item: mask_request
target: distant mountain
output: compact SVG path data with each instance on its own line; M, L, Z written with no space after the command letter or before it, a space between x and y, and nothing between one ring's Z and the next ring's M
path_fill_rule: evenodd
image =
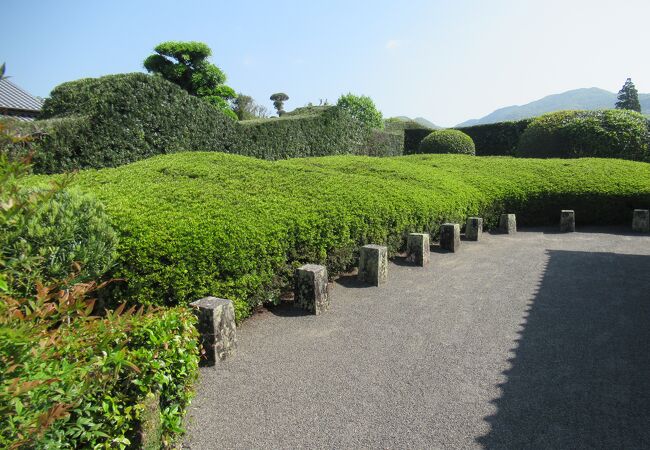
M551 95L524 105L518 105L501 108L479 119L473 119L460 123L457 127L469 126L535 117L545 113L563 110L581 109L588 110L614 108L617 94L598 88L581 88L558 94ZM638 94L643 113L650 113L650 94Z
M406 116L398 116L393 119L397 119L405 121L413 121L425 127L433 129L440 129L441 127L436 125L428 120L422 117L417 117L414 119L412 119Z

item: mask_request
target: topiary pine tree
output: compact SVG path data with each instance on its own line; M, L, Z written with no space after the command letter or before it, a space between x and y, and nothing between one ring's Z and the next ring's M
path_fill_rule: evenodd
M284 104L285 101L289 100L289 96L287 94L280 92L281 93L276 93L271 95L269 99L273 101L273 104L278 113L278 116L282 116L285 112L283 108Z
M237 95L234 90L225 84L226 76L222 70L207 60L212 54L211 49L204 43L192 41L188 42L180 42L170 41L162 43L155 47L156 54L151 55L145 59L144 66L148 71L159 75L168 80L180 86L192 95L202 98L223 111L229 116L236 119L236 115L230 108L229 102L235 99Z
M617 101L615 105L616 109L626 109L641 112L641 108L636 87L630 78L627 79L620 91L618 92Z

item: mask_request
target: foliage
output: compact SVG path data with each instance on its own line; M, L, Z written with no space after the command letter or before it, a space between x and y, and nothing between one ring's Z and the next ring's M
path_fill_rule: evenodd
M394 135L383 134L377 130L368 130L358 121L350 116L347 111L337 107L314 106L299 108L278 118L240 122L240 139L236 147L238 153L270 160L310 156L320 156L342 154L358 154L382 156L401 154L401 145Z
M233 109L239 120L250 120L260 118L267 118L269 115L268 109L261 105L257 104L251 96L246 95L239 93L236 99L233 100Z
M517 155L527 157L557 157L564 158L587 157L610 157L637 160L650 160L648 149L648 127L646 118L637 112L626 110L603 110L599 111L565 111L547 114L533 120L521 136Z
M102 199L120 235L119 261L113 277L127 279L128 284L119 284L120 294L139 302L165 304L184 304L209 294L234 300L239 320L261 301L273 301L290 282L294 266L305 262L326 264L332 276L355 265L359 246L368 243L387 243L393 253L403 245L407 232L437 232L439 224L447 221L463 223L468 215L484 216L488 228L494 225L503 211L516 213L522 225L557 223L560 209L574 209L579 223L590 224L628 223L634 208L650 208L650 164L618 160L589 159L549 160L491 157L477 158L460 155L418 155L390 158L343 156L292 159L272 162L252 158L209 152L160 156L115 169L80 172L75 178L75 186Z
M475 148L474 143L468 135L460 131L451 129L446 129L442 130L435 130L424 138L420 144L418 153L453 153L475 155Z
M458 128L458 130L463 132L471 137L475 144L477 156L486 156L490 155L499 156L515 156L520 137L533 119L522 119L524 120L502 122L465 127Z
M123 448L136 445L145 407L140 402L153 391L160 400L163 446L168 446L181 431L180 424L191 395L191 384L197 376L198 346L193 314L187 310L125 309L124 305L100 318L91 315L97 308L93 295L106 284L93 281L74 283L83 277L78 263L74 263L74 271L62 279L42 278L24 295L11 294L11 262L4 251L0 256L0 399L0 448ZM62 192L60 181L50 188L36 190L26 196L20 184L28 169L22 160L10 162L4 157L0 161L0 223L11 230L13 225L33 216L40 220L41 206L48 207ZM23 255L22 261L37 262L45 244L37 242L30 253ZM79 211L82 223L87 211Z
M5 75L6 69L6 63L3 62L2 66L1 64L0 67L0 80L7 78Z
M229 106L229 102L235 99L237 95L233 89L225 85L226 76L222 70L207 60L212 53L210 48L204 43L192 41L186 42L169 41L161 43L153 49L156 53L146 58L143 66L150 72L157 74L170 81L180 86L193 96L197 96L207 101L223 111L227 115L234 118L234 114Z
M195 97L189 95L179 87L161 78L138 73L106 76L94 79L85 79L62 84L55 88L43 106L42 117L49 120L39 120L25 127L36 126L43 130L33 149L36 151L34 163L36 172L54 173L83 168L113 167L159 154L208 149L230 151L238 136L236 124L219 111Z
M289 96L286 94L281 92L279 93L275 93L270 96L270 101L271 99L276 110L277 110L278 116L282 116L285 112L284 109L284 102L288 100L289 100Z
M358 96L348 93L347 95L343 95L338 99L337 104L338 107L348 111L351 116L365 125L369 129L384 129L384 124L381 112L377 110L376 106L370 97L366 96Z
M617 96L617 101L615 105L616 109L623 109L635 111L641 113L641 106L639 101L638 92L631 78L627 78L627 79Z

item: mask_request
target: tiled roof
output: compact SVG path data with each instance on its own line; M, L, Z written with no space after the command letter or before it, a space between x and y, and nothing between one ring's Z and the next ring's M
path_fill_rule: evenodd
M7 109L31 111L40 111L43 102L39 99L33 96L6 79L2 79L0 82L0 115L1 113L1 109Z

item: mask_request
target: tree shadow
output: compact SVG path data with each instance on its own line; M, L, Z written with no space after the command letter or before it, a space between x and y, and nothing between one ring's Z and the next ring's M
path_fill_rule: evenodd
M485 418L492 428L487 434L475 440L485 448L556 448L650 448L650 256L549 250L547 265L536 294L528 309L509 370L505 371L507 381L499 385L502 395L492 402L497 409L495 414Z

